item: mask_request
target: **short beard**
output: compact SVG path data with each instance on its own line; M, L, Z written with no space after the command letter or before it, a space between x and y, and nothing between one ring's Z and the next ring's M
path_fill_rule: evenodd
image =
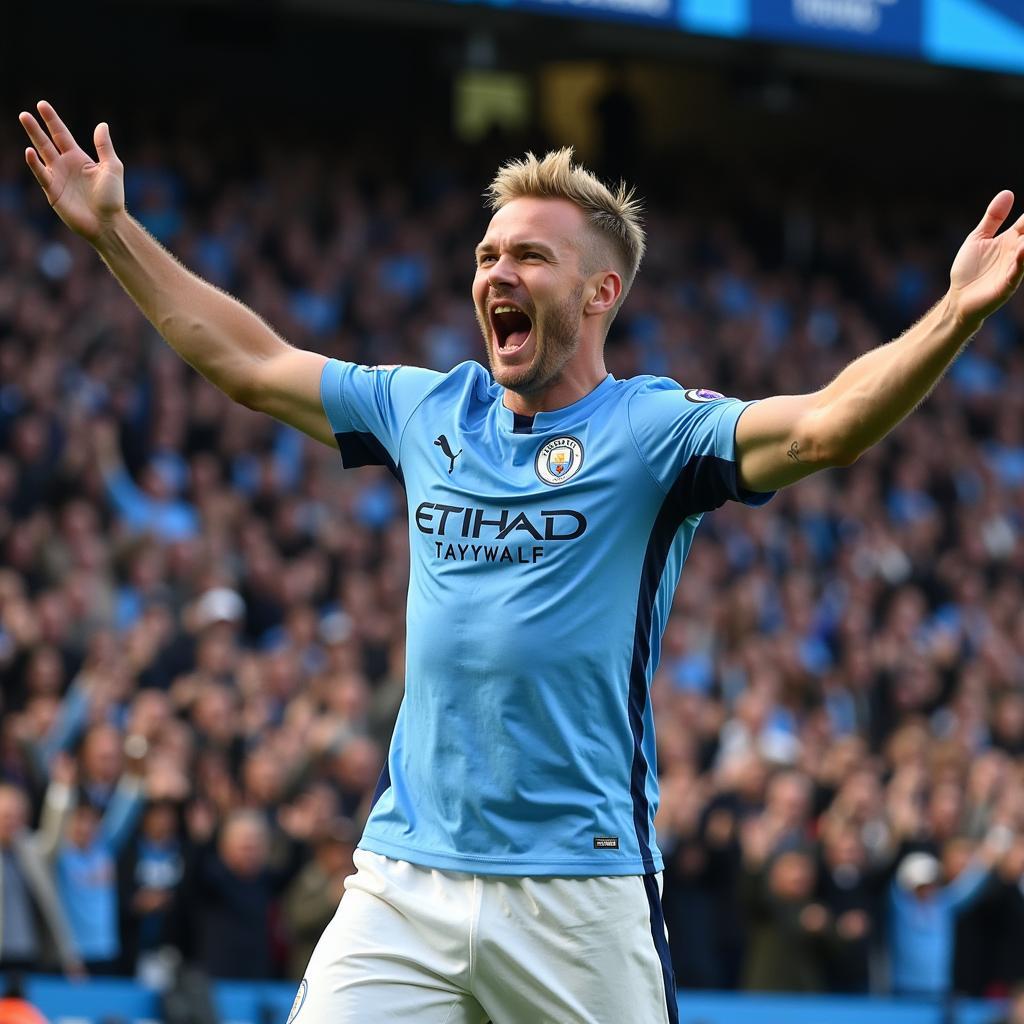
M501 387L519 394L530 395L543 391L553 383L579 347L582 299L584 286L581 282L576 289L561 303L536 319L531 328L535 333L535 356L528 366L520 368L505 368L498 365L490 335L490 329L485 318L481 318L492 377Z

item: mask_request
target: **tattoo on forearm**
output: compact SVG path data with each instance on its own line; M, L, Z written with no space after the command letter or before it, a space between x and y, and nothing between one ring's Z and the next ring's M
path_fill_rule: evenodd
M787 452L787 456L795 462L799 463L801 462L799 444L797 441L793 441Z

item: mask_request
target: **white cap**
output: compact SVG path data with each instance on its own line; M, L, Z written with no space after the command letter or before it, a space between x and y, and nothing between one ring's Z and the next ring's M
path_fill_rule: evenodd
M774 764L781 765L792 765L797 763L801 750L801 744L798 738L785 730L777 728L768 728L761 733L758 739L758 750L764 759Z
M936 884L941 879L941 866L938 860L930 854L923 852L916 852L906 856L900 864L897 874L897 879L901 887L907 890L912 890L924 886Z
M324 644L333 645L346 643L352 635L353 629L352 619L344 611L337 610L327 613L319 622L319 638Z
M196 628L200 630L216 622L238 622L245 616L245 604L243 598L234 590L224 587L217 587L206 591L198 600L195 607L195 618Z

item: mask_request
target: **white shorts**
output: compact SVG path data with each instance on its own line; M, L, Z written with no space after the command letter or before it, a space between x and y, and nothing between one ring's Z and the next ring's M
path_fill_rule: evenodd
M314 950L288 1024L516 1024L679 1024L676 996L660 899L660 875L536 878L483 876L425 868L358 849L354 857L358 872L347 879L340 907Z

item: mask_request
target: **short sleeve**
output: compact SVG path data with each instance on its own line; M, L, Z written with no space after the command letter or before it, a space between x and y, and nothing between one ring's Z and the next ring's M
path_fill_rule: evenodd
M385 465L401 480L399 447L405 425L420 402L444 376L434 371L406 366L370 367L332 359L325 364L321 379L321 400L346 468L370 465Z
M678 502L680 517L712 510L730 499L750 505L762 505L770 499L774 492L753 492L739 484L735 436L737 421L752 403L725 397L715 392L699 389L684 390L673 382L656 380L638 389L631 398L628 408L630 426L642 458L661 488Z

